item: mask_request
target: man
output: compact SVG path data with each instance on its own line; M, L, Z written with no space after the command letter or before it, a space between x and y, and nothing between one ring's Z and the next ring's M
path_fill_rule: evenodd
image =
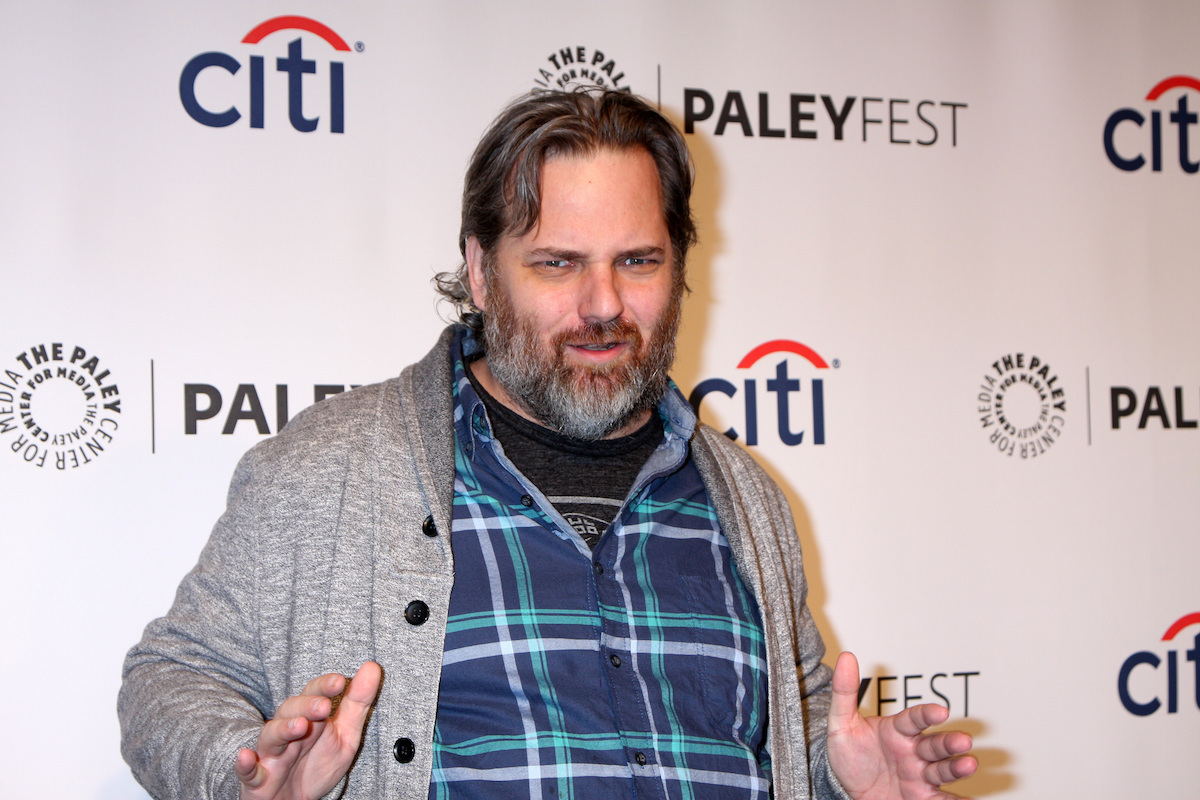
M921 734L947 716L944 708L922 705L886 719L863 719L857 712L858 666L847 653L831 677L808 609L798 543L782 493L741 449L698 422L666 374L673 358L687 252L696 237L690 212L691 164L681 134L644 102L623 93L541 93L519 99L500 116L478 146L465 179L460 273L438 277L466 324L449 328L431 353L392 381L339 396L308 410L245 456L231 485L229 506L167 616L152 623L127 659L120 703L124 755L155 797L462 797L937 798L939 785L974 772L966 734Z

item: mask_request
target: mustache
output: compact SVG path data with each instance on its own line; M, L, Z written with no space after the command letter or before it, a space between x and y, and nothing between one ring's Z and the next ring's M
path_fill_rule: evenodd
M553 342L556 348L566 345L594 345L611 343L615 341L634 344L640 347L642 339L641 332L635 324L623 317L603 322L588 322L556 334Z

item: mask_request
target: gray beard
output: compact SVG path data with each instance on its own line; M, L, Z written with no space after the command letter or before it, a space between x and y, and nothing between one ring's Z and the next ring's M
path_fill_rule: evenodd
M538 422L565 435L582 440L601 439L631 422L645 410L655 408L668 388L668 370L673 363L681 297L675 297L650 336L649 346L644 348L642 337L634 324L624 320L590 324L557 335L548 347L543 345L533 320L516 316L503 292L491 291L488 312L484 314L484 336L489 370L510 397ZM567 364L564 355L565 342L598 341L616 337L631 345L634 357L614 366L593 367Z

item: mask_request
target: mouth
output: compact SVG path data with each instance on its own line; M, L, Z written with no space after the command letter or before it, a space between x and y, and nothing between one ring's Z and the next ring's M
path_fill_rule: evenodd
M561 357L565 356L580 365L598 369L610 369L634 356L641 348L642 339L639 329L631 322L621 318L607 323L595 323L582 325L575 329L561 332L554 343Z
M582 342L569 344L565 349L581 362L598 366L611 364L620 359L626 354L630 347L628 342L618 340L603 342Z

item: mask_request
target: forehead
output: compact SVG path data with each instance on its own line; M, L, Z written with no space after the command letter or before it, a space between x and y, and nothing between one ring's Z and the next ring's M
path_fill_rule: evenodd
M657 165L648 152L641 148L618 149L602 149L591 153L548 157L541 170L539 215L533 228L520 239L540 239L549 234L607 235L613 237L630 236L657 239L667 236ZM662 244L648 241L642 244Z

